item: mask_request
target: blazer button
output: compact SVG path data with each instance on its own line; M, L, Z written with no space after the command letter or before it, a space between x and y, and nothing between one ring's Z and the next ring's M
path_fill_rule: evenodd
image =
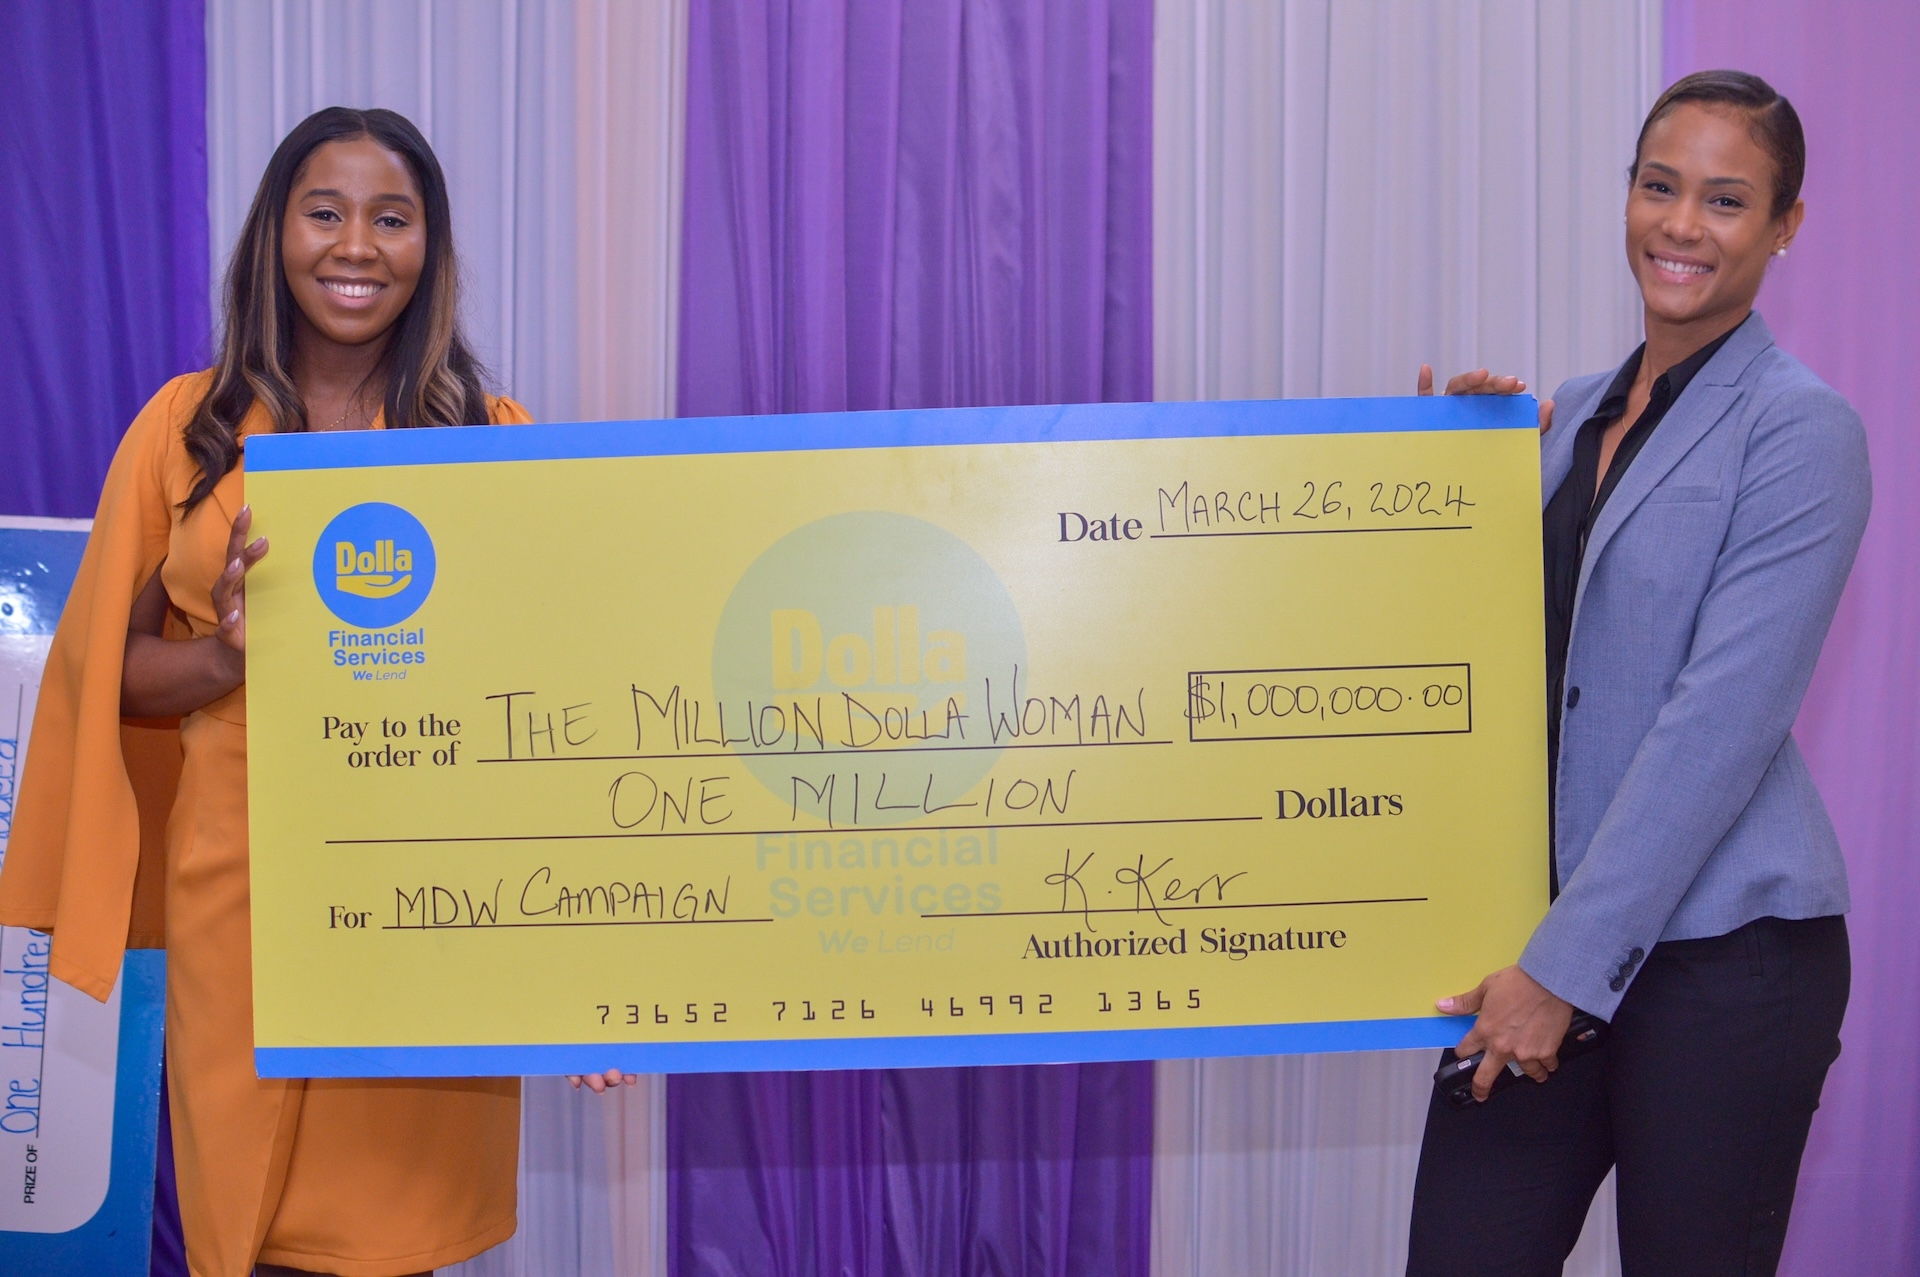
M1633 965L1639 964L1645 957L1645 950L1639 947L1635 947L1630 951L1629 958L1629 963Z
M1567 708L1572 708L1577 707L1580 699L1580 688L1576 686L1568 689L1565 702Z

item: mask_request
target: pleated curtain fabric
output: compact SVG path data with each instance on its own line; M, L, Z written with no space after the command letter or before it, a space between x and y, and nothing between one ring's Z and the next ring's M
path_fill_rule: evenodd
M938 0L908 4L816 4L805 0L697 4L690 23L678 404L682 415L1144 399L1151 395L1150 152L1153 12L1149 0L1062 6L1040 0ZM671 1269L683 1274L1146 1274L1149 1267L1152 1065L1123 1065L676 1076L669 1083Z
M1154 154L1155 396L1161 400L1409 394L1420 363L1451 371L1490 366L1519 373L1543 396L1569 376L1618 363L1639 339L1640 305L1620 249L1625 176L1641 117L1659 91L1659 3L1649 0L1596 5L1570 0L1405 0L1383 3L1327 0L1161 0L1156 21Z
M1098 0L1066 6L1035 0L926 0L922 3L804 3L799 0L722 0L694 7L690 51L679 402L680 415L1135 400L1151 397L1151 0Z
M1621 254L1619 213L1637 125L1659 89L1659 6L1650 0L1596 6L1573 0L1402 0L1393 4L1323 0L1162 0L1157 11L1155 66L1155 392L1161 400L1410 394L1422 362L1447 373L1484 366L1521 374L1544 397L1566 376L1618 364L1639 340L1640 306ZM1157 1065L1154 1277L1294 1277L1403 1270L1406 1225L1435 1052L1376 1053L1166 1062ZM1583 1277L1617 1272L1610 1180L1566 1272Z
M0 514L77 518L92 517L109 462L128 423L148 398L173 376L201 365L207 357L205 63L202 0L166 0L132 9L110 0L73 0L69 3L8 5L0 29L0 82L6 85L5 127L0 127L0 152L15 183L15 197L0 202L0 286L7 299L0 377L13 399L0 425Z

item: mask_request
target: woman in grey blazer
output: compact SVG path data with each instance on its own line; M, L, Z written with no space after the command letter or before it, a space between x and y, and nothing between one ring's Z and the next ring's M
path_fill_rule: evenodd
M1645 342L1619 369L1570 380L1541 411L1552 830L1549 910L1517 962L1439 1008L1479 1018L1455 1051L1487 1053L1474 1082L1478 1098L1509 1065L1535 1080L1462 1110L1435 1099L1429 1113L1412 1214L1409 1274L1559 1274L1607 1170L1617 1168L1620 1249L1625 1277L1774 1273L1809 1125L1838 1043L1849 988L1846 875L1832 827L1790 732L1867 521L1870 485L1863 426L1844 399L1777 346L1753 306L1770 259L1784 255L1801 223L1804 140L1793 107L1758 77L1722 70L1681 79L1656 102L1638 140L1626 213L1626 255L1644 296ZM1557 1054L1576 1008L1610 1022L1604 1046L1561 1064ZM1448 393L1516 393L1523 385L1482 371L1454 378Z

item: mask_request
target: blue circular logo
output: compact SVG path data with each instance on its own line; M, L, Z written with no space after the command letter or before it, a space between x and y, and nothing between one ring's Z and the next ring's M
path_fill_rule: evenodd
M320 598L334 615L350 625L371 629L386 628L407 620L425 602L434 582L436 562L433 544L424 526L410 512L389 503L371 502L352 506L335 517L322 532L313 554L313 575Z

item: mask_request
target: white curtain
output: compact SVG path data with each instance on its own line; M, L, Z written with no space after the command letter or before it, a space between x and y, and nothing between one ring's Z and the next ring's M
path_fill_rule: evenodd
M1161 400L1408 393L1421 362L1444 372L1486 365L1520 373L1544 395L1567 376L1618 362L1639 338L1639 306L1624 264L1620 220L1627 168L1641 116L1658 91L1658 0L1161 0L1156 9L1155 120L1155 388Z
M682 158L686 63L687 0L575 0L577 151L578 416L590 420L665 418L675 414Z
M1619 214L1638 122L1659 91L1659 0L1159 0L1155 17L1155 387L1160 400L1408 394L1423 361L1445 375L1479 365L1521 374L1544 397L1568 376L1617 364L1640 338L1639 302L1625 267ZM1161 1063L1157 1080L1154 1269L1158 1277L1384 1274L1402 1271L1415 1165L1436 1051ZM1610 1179L1566 1272L1586 1277L1617 1272Z
M666 1277L666 1175L664 1167L664 1078L652 1077L604 1096L572 1089L562 1077L525 1078L523 1096L523 1142L519 1179L519 1230L511 1240L465 1263L440 1270L449 1277Z
M1152 1270L1156 1277L1335 1277L1400 1274L1406 1264L1406 1235L1420 1140L1437 1050L1164 1062L1157 1064ZM1610 1175L1593 1204L1583 1236L1565 1268L1568 1277L1617 1277L1619 1270L1613 1208L1613 1182Z
M272 149L301 118L325 105L382 106L404 113L425 132L446 171L463 265L469 333L502 388L543 420L665 418L673 412L687 0L208 0L210 206L215 269L221 271ZM665 1273L664 1080L651 1077L611 1098L573 1091L559 1078L533 1078L526 1082L520 1179L520 1232L506 1244L448 1272L490 1277L653 1277Z

